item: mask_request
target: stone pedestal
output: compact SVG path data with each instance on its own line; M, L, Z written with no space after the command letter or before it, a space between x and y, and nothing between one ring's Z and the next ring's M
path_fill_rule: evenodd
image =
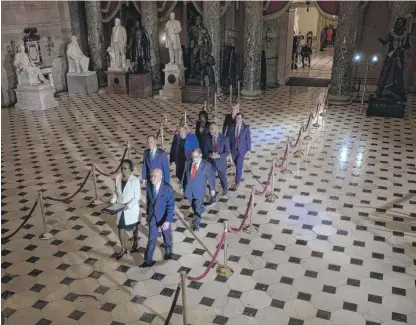
M128 93L128 87L127 72L123 70L110 70L106 71L107 76L108 80L108 92L114 94L123 94L127 95Z
M14 107L18 109L37 110L44 110L56 107L60 104L54 99L54 91L52 87L48 84L40 84L35 86L25 85L26 86L18 85L16 89L15 89L17 101Z
M67 73L67 77L68 93L77 94L89 94L97 92L99 88L98 85L98 81L97 76L95 70L90 72L82 73Z
M171 64L167 64L164 70L165 76L165 84L163 88L160 92L160 97L163 99L167 99L176 101L180 102L182 99L181 92L181 88L185 80L184 76L185 68L181 65Z
M129 91L129 97L136 98L148 98L153 96L152 78L152 74L151 73L141 74L129 73L129 79L128 83Z
M184 85L182 89L182 103L203 104L205 100L209 104L214 103L214 98L217 88L216 84L208 86L188 85Z
M368 104L367 115L368 116L389 117L393 117L404 118L405 114L405 103L400 101L390 99L382 98L377 98L370 96Z

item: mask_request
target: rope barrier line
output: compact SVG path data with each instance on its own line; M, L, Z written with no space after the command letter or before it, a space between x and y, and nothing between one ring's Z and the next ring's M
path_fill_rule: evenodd
M220 241L218 245L215 253L210 263L207 267L205 271L200 275L196 277L191 277L193 276L186 275L186 279L190 280L191 281L198 281L204 278L209 272L215 263L217 259L219 253L224 243L227 233L228 232L224 231L221 237Z
M124 160L127 153L127 148L126 148L121 159L119 164L116 170L112 172L108 173L105 173L99 169L97 165L95 165L95 170L100 174L107 177L111 177L115 175L120 169L123 161ZM136 151L135 149L130 146L130 148Z
M85 178L83 182L77 191L73 194L65 198L56 198L48 196L45 196L45 199L60 202L65 202L72 199L73 198L83 189L86 184L87 181L91 174L91 170L90 170Z
M266 183L264 186L263 190L261 191L257 191L256 189L255 194L261 196L262 196L266 193L267 189L270 184L270 182L273 170L273 166L271 166Z
M240 232L242 230L247 219L250 214L251 207L252 207L253 196L251 193L250 197L246 210L245 214L239 227L240 228L230 228L228 229L229 233L236 234Z
M288 155L289 151L289 146L290 146L289 142L287 142L285 152L283 157L281 163L275 165L275 167L279 168L283 167Z
M170 321L174 311L174 309L177 303L178 297L179 299L179 294L181 290L181 287L180 282L177 286L174 296L171 306L169 310L169 312L165 320L164 325L169 325ZM185 288L182 289L185 290Z
M4 237L1 237L1 240L8 240L14 236L27 222L29 220L38 204L38 200L36 200L30 211L18 228L15 231L8 235Z
M301 128L299 130L296 142L294 143L296 144L292 144L291 140L290 142L290 145L291 149L295 148L299 143L303 129L302 125Z

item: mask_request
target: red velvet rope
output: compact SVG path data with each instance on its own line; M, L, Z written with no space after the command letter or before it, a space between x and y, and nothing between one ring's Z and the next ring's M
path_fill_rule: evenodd
M120 163L115 171L109 173L105 173L99 169L97 165L96 166L96 171L100 174L107 177L112 177L120 170L121 166L122 163L125 157L127 152L127 148L126 148L121 159ZM131 146L130 148L132 148Z
M239 227L240 228L229 228L229 232L235 234L239 233L243 228L246 221L250 213L250 211L252 206L253 196L251 193L250 198L249 203L248 203L245 214L241 223Z
M76 192L69 196L65 198L56 198L48 196L45 196L45 199L60 202L64 202L70 200L76 196L83 188L86 184L86 183L92 172L90 170L85 178L83 182Z
M265 194L267 189L270 184L270 182L273 170L273 166L271 166L266 183L264 186L263 190L261 191L257 191L256 189L255 194L261 196Z
M227 233L225 230L222 235L221 239L217 247L217 249L210 263L204 272L200 275L196 277L194 277L187 275L186 278L187 279L191 281L198 281L204 278L209 272L215 263L217 259L219 253L224 243Z
M281 163L275 165L275 167L279 168L283 167L288 155L289 147L289 143L287 143L286 145L285 154L284 152L284 157L282 159Z
M296 144L292 144L291 141L289 141L290 145L290 146L292 149L296 147L299 143L301 137L301 133L302 133L303 128L301 125L301 128L299 130L296 142L294 143Z

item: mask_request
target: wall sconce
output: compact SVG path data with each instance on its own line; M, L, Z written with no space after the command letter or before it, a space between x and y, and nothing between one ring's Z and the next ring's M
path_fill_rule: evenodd
M266 32L266 36L265 39L268 46L269 47L271 47L271 45L273 38L271 35L271 30L269 27Z
M47 51L48 49L49 56L53 55L52 54L52 49L55 47L53 38L50 36L48 36L48 41L46 45Z

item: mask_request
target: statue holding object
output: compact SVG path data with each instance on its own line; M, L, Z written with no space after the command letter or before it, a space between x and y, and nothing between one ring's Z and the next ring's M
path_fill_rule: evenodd
M410 30L406 34L406 25L407 19L400 17L397 20L393 28L387 36L386 39L378 38L378 41L383 45L388 45L388 51L384 60L380 76L380 78L376 94L377 98L389 98L406 103L406 96L404 86L404 63L405 51L410 48Z
M71 43L69 43L66 54L67 54L68 64L69 69L68 73L76 74L80 74L89 72L88 68L90 59L82 53L82 51L79 46L76 36L72 36L71 39Z

